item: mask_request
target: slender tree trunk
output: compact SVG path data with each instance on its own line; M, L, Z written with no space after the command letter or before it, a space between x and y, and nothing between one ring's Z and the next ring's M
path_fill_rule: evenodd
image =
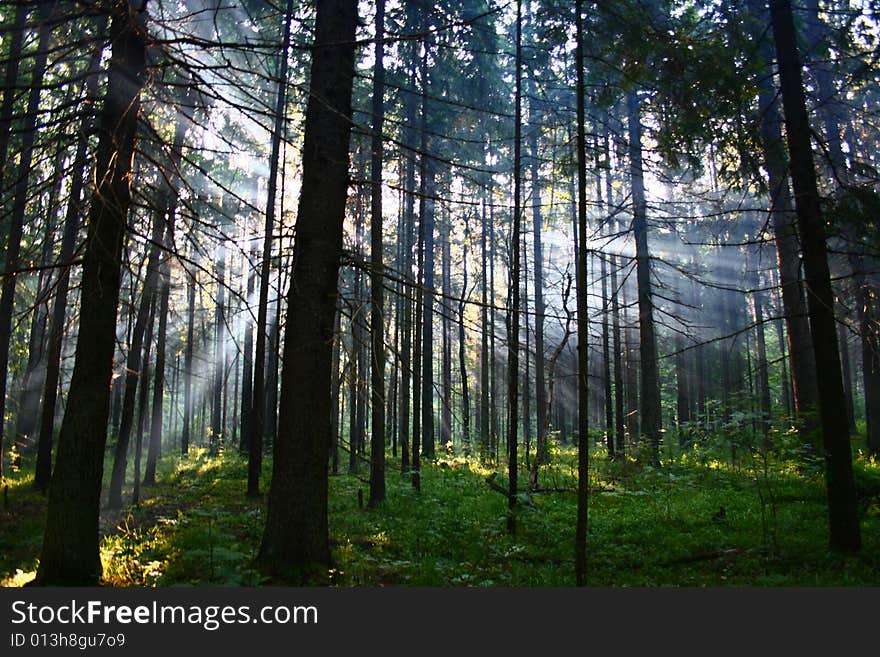
M47 2L39 6L38 17L39 22L37 50L35 54L24 120L21 129L21 143L19 147L19 164L15 178L12 182L12 201L8 229L8 237L5 254L5 270L0 287L0 478L3 474L2 444L5 433L5 422L8 374L10 366L10 345L12 336L14 303L23 231L37 130L36 125L42 83L48 57L48 50L51 27L48 20L54 5ZM4 94L4 98L13 96L10 88ZM9 56L15 56L15 52L11 51ZM0 184L0 192L5 185ZM13 27L13 36L17 31ZM0 177L0 183L6 182Z
M462 443L464 454L469 457L471 450L471 417L469 384L467 368L466 351L465 316L467 300L468 274L468 258L469 226L465 216L464 236L462 248L462 268L463 276L458 312L459 317L458 328L459 365L462 396L461 404L462 418Z
M253 323L251 319L251 312L255 275L251 262L256 260L256 251L252 248L250 259L246 253L244 259L244 275L247 281L245 303L243 354L240 427L239 444L239 452L243 455L250 453L250 429L252 405L253 379Z
M192 388L194 340L196 278L196 270L188 272L189 284L187 294L187 333L184 360L184 404L183 425L181 437L181 454L188 455L190 445L190 436L194 404Z
M421 301L422 318L421 363L422 367L421 380L421 433L422 455L427 458L433 458L435 451L434 441L433 338L433 299L434 277L434 226L435 162L431 156L423 153L421 165L423 180L423 192L420 230L424 230L422 303ZM423 61L423 93L427 94L427 54ZM423 101L423 125L427 119L426 94Z
M138 409L135 430L134 466L133 481L132 504L136 505L140 503L141 471L143 439L148 420L148 416L150 384L150 365L151 351L155 320L156 306L155 296L149 299L148 316L143 344L143 350L141 376L139 384Z
M265 530L257 559L261 570L279 581L304 583L329 567L331 561L327 515L328 497L328 453L330 445L330 371L338 273L348 181L349 146L357 3L351 0L318 0L309 94L306 108L302 170L302 182L293 252L293 267L288 294L288 319L285 328L278 439L276 443Z
M764 292L760 289L761 285L757 270L754 268L752 281L754 290L753 295L756 347L756 355L755 372L757 379L757 387L761 424L761 430L765 441L765 445L770 446L771 412L771 403L767 357L766 351L764 297ZM757 263L752 263L752 267L757 267Z
M578 214L577 268L576 277L578 354L578 472L577 517L575 537L575 573L577 586L586 586L586 561L589 483L588 386L588 348L589 334L587 292L587 272L586 161L585 117L584 96L584 35L582 11L582 0L576 0L575 10L576 32L575 66L576 70L576 108L577 116L576 153L578 188L577 204Z
M451 278L450 230L449 225L450 218L447 214L440 223L440 248L442 260L441 267L441 280L442 292L441 315L442 340L441 359L441 378L442 382L441 399L440 446L444 450L448 449L453 443L452 421L452 361L451 336L451 319L452 309L449 301L452 297Z
M384 36L385 0L377 0L375 22L376 35L373 73L372 106L373 119L371 145L371 283L371 447L370 492L368 506L374 508L380 505L386 498L385 473L385 359L383 304L383 289L384 267L383 263L382 186L384 102Z
M633 202L633 230L636 243L636 260L638 295L641 377L641 432L648 441L650 463L659 466L659 449L661 437L661 420L659 378L654 323L650 259L647 236L647 221L643 174L639 100L636 91L631 91L627 98L630 161Z
M22 59L22 48L27 19L29 4L22 2L15 5L15 12L9 32L9 48L5 65L5 80L14 81L19 79L19 70ZM16 89L11 85L4 85L3 98L0 102L0 190L5 191L8 159L8 148L10 139ZM2 475L2 459L0 459L0 475Z
M519 353L521 220L521 122L522 47L521 43L522 11L521 0L517 1L515 82L514 157L513 168L514 192L511 243L510 241L511 257L509 269L511 301L508 310L508 352L507 356L508 408L507 436L508 458L508 496L507 527L508 533L516 535L516 504L518 492L518 474L517 431L519 423L518 398L519 374Z
M93 119L88 109L81 125L73 162L59 260L62 265L56 286L55 300L50 321L47 345L46 373L39 427L34 486L41 491L46 491L50 482L52 465L52 444L60 376L60 365L66 319L70 281L70 262L73 257L80 225L80 214L82 210L82 193L88 165L87 158L88 136ZM98 87L98 69L103 45L95 48L90 61L87 78L84 105L90 109L95 103ZM106 27L106 20L99 28L99 33L104 34Z
M281 139L284 128L288 78L288 53L293 15L293 0L287 0L284 18L284 33L279 56L278 81L271 146L269 179L267 185L267 203L265 218L257 321L252 394L251 399L247 495L252 497L260 495L259 483L262 466L263 439L265 420L265 366L269 283L273 236L276 225L276 198Z
M114 3L110 36L113 54L108 69L109 82L100 121L96 163L96 186L90 208L81 287L80 329L69 395L59 437L57 462L51 481L44 537L36 583L43 585L93 585L100 579L102 571L99 553L99 513L104 451L109 413L112 366L116 335L116 318L120 284L121 257L127 214L131 199L131 168L135 147L140 88L145 67L146 3L120 2Z
M771 19L778 60L792 183L797 201L798 222L807 284L810 325L817 368L823 374L819 379L819 408L825 453L830 537L831 548L847 551L860 549L861 540L852 467L852 459L834 315L833 296L827 257L826 237L822 220L810 136L811 132L790 0L771 0Z
M214 350L211 422L209 432L209 442L211 454L216 454L219 449L223 431L222 415L224 366L225 308L225 271L226 249L225 242L221 241L218 246L215 266L218 286L217 291L214 318Z
M761 55L766 63L766 73L758 80L761 142L771 204L770 214L776 245L782 297L788 340L788 350L791 363L791 375L796 414L804 420L807 432L817 424L809 416L815 412L818 402L817 370L811 342L807 305L800 273L801 267L794 205L788 181L788 169L782 134L782 118L780 113L778 93L772 82L769 65L774 56L772 45L766 39L761 45ZM748 0L753 35L762 35L766 29L766 9L760 0Z
M340 375L341 308L337 302L334 321L333 344L331 356L331 472L334 476L339 474L339 463L340 403L342 379Z
M487 187L485 183L482 189L481 220L481 304L480 312L481 324L480 371L480 457L483 462L487 461L491 452L490 427L491 416L490 405L490 373L491 367L490 336L492 332L492 327L489 320L489 272L487 238L487 234L489 230L487 212Z
M170 266L167 259L171 256L166 252L165 261L160 266L161 284L158 297L158 320L157 337L150 435L144 477L144 485L151 485L155 483L157 463L161 455L162 435L162 414L164 402L166 354L167 322L169 310L170 280ZM168 223L166 248L173 244L174 224L174 213L177 209L172 207L168 215Z

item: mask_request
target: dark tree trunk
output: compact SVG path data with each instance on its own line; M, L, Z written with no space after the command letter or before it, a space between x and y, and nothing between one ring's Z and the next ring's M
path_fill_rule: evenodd
M189 284L187 292L187 333L184 360L184 404L183 425L181 437L181 453L187 456L190 445L190 436L194 403L192 391L193 365L195 310L196 271L188 272Z
M253 323L251 319L251 301L254 290L255 275L252 263L256 258L256 253L252 249L250 259L246 253L244 259L244 274L247 278L246 291L246 310L244 320L245 324L243 346L243 358L241 396L240 431L239 440L239 452L243 455L249 454L250 444L250 428L252 404L253 380Z
M588 389L588 348L589 334L587 292L587 226L585 110L584 103L584 40L582 0L576 0L576 49L575 54L577 107L576 153L578 188L577 203L578 217L577 266L576 279L578 354L578 471L577 516L575 538L575 573L577 586L586 586L586 561L589 483Z
M766 350L764 296L757 270L753 268L753 296L755 325L756 351L755 374L757 378L757 388L761 425L761 429L766 445L770 446L771 412L771 403L767 357ZM759 263L753 262L752 267L757 267Z
M817 370L823 373L819 380L819 408L825 453L830 537L831 548L847 551L860 549L861 541L852 468L852 459L834 315L833 296L827 257L826 237L820 210L815 168L811 147L811 134L793 17L789 0L771 0L771 19L778 60L792 183L794 188L808 294L808 306L812 339Z
M16 4L15 12L12 25L9 29L9 48L6 55L4 80L9 81L19 80L19 70L22 59L22 46L27 21L28 3L21 2ZM5 190L5 183L7 172L8 156L8 148L10 139L16 89L11 85L4 85L2 102L0 102L0 189ZM2 459L0 459L0 474L2 474Z
M265 214L264 235L260 275L260 284L256 330L256 339L250 415L247 496L259 496L259 483L262 466L263 440L265 424L265 370L269 283L273 236L276 225L276 197L281 140L284 126L288 79L288 53L293 15L293 0L288 0L285 11L284 33L279 56L278 81L271 146L269 178L267 184L267 205ZM329 381L325 392L329 393Z
M385 360L383 292L384 267L383 263L382 186L384 102L384 36L385 0L377 0L375 22L376 37L373 75L372 104L373 119L371 145L371 312L371 409L370 484L368 506L374 508L380 505L386 498L385 473Z
M150 384L150 364L152 341L154 329L156 306L155 297L151 297L149 302L148 317L145 332L145 338L143 344L143 350L141 376L138 399L138 412L136 420L135 433L134 465L132 503L137 505L140 501L142 450L143 439L147 424L148 416Z
M99 550L99 517L101 484L110 400L110 385L116 334L116 318L120 284L121 256L128 210L131 200L131 169L135 146L139 97L145 65L146 3L115 2L113 8L110 38L113 53L108 70L108 88L100 121L95 178L98 182L90 208L81 286L82 296L79 333L69 395L59 437L57 461L50 486L45 532L36 582L41 585L94 585L100 579L102 572Z
M150 386L148 382L141 380L142 366L148 364L141 360L145 333L154 304L158 271L159 251L158 247L164 227L164 217L162 212L156 211L153 218L152 238L153 244L150 249L141 299L132 333L132 337L126 364L125 384L119 432L114 452L114 459L107 504L109 508L117 509L122 507L122 490L125 480L138 384Z
M517 1L515 84L514 153L513 170L514 188L512 230L510 246L511 254L509 267L510 287L510 304L508 310L508 348L507 361L508 407L507 436L509 485L508 490L507 531L511 534L516 534L516 504L518 492L518 452L517 448L519 417L518 405L519 367L520 294L521 230L521 93L522 71L521 26L521 0Z
M435 452L434 427L433 318L434 256L434 194L435 164L430 155L423 155L422 170L424 178L424 192L421 219L424 231L423 266L423 282L421 307L422 313L421 366L421 435L422 455L427 458L432 458Z
M214 350L211 421L209 431L209 444L211 453L216 454L223 438L222 406L223 400L223 383L225 371L224 362L225 310L225 269L226 251L225 242L221 242L218 247L215 266L218 285L214 317Z
M73 257L81 221L83 183L87 174L87 158L88 136L93 119L88 111L81 125L74 157L59 260L62 265L55 290L55 300L49 325L49 333L47 343L46 373L38 436L35 487L44 492L50 483L52 464L52 444L60 375L60 366L70 283L70 262ZM95 48L89 65L84 104L88 109L93 106L97 97L99 64L104 45ZM103 33L106 26L105 22L99 29L99 33Z
M447 214L440 223L440 239L442 282L441 324L442 332L441 367L441 401L440 444L442 449L448 449L453 443L452 425L452 366L451 333L451 306L449 301L452 297L451 280L450 230L449 223L450 219Z
M487 212L487 190L485 185L481 190L483 197L481 207L481 305L480 311L481 325L480 371L480 457L482 461L488 460L491 451L490 438L491 422L490 399L490 372L491 368L490 337L492 330L489 318L489 270L487 240L487 234L489 230Z
M331 355L331 452L330 456L331 462L331 473L336 476L339 472L339 444L340 422L340 404L342 379L340 375L341 309L337 303L334 322L333 343Z
M265 530L257 559L261 570L278 581L302 584L329 567L331 560L328 529L328 453L331 441L330 418L330 373L337 283L348 177L351 107L357 4L351 0L318 0L309 93L305 119L301 188L288 299L288 319L285 328L278 439L276 443Z
M166 352L167 326L167 321L169 310L170 280L170 266L167 259L171 256L166 252L165 261L160 266L161 283L158 298L158 319L156 353L150 434L143 483L147 485L155 484L157 463L161 455L162 439L162 414L164 401ZM168 215L167 241L165 243L166 248L173 243L174 223L174 208Z
M636 260L639 316L639 346L641 370L641 433L648 441L650 463L659 466L659 449L661 437L661 420L659 380L655 332L650 259L647 236L647 210L644 191L639 100L635 91L631 91L627 98L630 161L633 204L633 229L636 245Z
M862 357L863 385L865 400L866 434L866 446L869 453L873 455L880 454L880 332L877 325L878 309L878 289L870 285L860 268L856 268L855 283Z
M838 338L840 349L842 371L846 404L846 412L849 429L851 434L855 434L857 430L855 420L851 365L849 349L849 326L841 319L838 323ZM838 305L838 313L842 314L842 309Z
M801 267L796 222L788 179L788 167L782 135L782 122L777 91L772 82L769 68L774 56L772 45L764 40L761 55L766 63L766 75L761 75L759 81L759 116L764 165L768 175L768 187L771 204L771 221L775 238L783 305L788 339L788 350L791 363L791 375L796 414L806 421L806 431L817 425L809 416L815 412L818 402L818 387L815 361L811 340L807 306L800 271ZM766 31L766 10L760 0L749 0L749 11L751 15L752 31L757 37Z
M35 54L25 114L20 130L19 165L12 186L12 199L5 256L5 270L0 288L0 478L3 474L2 444L5 433L5 422L8 376L10 364L10 345L12 336L15 295L23 231L35 145L41 87L48 57L48 50L51 27L48 21L53 5L47 2L41 4L38 13L39 24L37 50ZM7 89L4 98L13 96L13 90ZM4 179L0 176L0 190L5 188Z
M462 445L465 456L471 455L471 417L469 384L467 368L466 351L465 316L467 297L468 278L467 274L468 262L468 243L470 236L469 225L465 216L465 221L462 260L463 277L458 310L458 330L459 364L462 398L461 402L462 420Z

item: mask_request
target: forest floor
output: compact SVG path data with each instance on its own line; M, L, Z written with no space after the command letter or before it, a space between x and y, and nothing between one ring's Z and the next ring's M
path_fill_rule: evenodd
M591 464L589 512L588 581L596 586L880 586L880 463L859 455L855 463L864 548L858 555L839 555L827 549L827 511L821 470L753 456L733 467L695 451L666 460L660 470L644 466L633 459L610 461L598 445ZM506 499L496 486L506 486L505 474L471 460L449 456L424 465L420 495L398 471L388 472L388 501L378 509L360 508L358 491L368 494L367 474L331 476L330 525L335 563L330 579L337 586L569 586L573 584L576 456L574 448L553 446L553 464L542 475L540 492L519 495L516 536L506 531ZM157 484L143 489L141 503L118 512L103 511L101 527L105 584L114 586L259 585L262 581L251 565L260 541L264 519L264 500L245 497L247 462L232 452L213 457L198 449L187 458L167 457L161 462ZM0 586L19 586L33 577L41 545L46 498L32 491L31 469L26 458L20 471L11 475L6 503L0 511ZM268 485L271 463L266 464L264 486Z

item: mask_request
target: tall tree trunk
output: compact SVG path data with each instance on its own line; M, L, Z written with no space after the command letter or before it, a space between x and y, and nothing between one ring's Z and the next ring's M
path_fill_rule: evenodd
M27 13L30 7L28 3L21 2L15 4L15 13L9 33L9 47L4 72L6 81L15 81L19 79L19 70L22 59L22 48L27 19ZM7 172L8 152L16 93L16 88L11 83L3 87L3 98L0 102L0 190L5 191L5 184ZM2 459L0 459L0 474L2 474Z
M440 223L440 248L442 260L441 269L441 286L442 292L441 315L442 340L441 359L441 400L440 445L443 450L449 448L453 443L452 420L452 361L451 338L451 319L452 309L449 301L452 297L451 280L450 227L450 218L447 213Z
M140 501L142 450L143 439L147 424L148 418L150 383L150 365L151 351L155 320L156 307L155 296L151 296L148 305L148 316L143 344L142 364L138 401L138 411L135 428L134 468L133 479L132 504L138 505Z
M141 360L143 343L148 321L151 315L154 305L159 264L159 246L164 228L164 217L162 211L155 211L153 219L152 240L140 302L132 333L132 337L126 362L126 371L124 392L119 432L114 452L114 459L107 504L109 508L117 509L122 507L122 493L128 461L128 454L133 423L138 384L150 386L148 382L141 380L143 366L147 364Z
M482 188L481 219L481 247L481 305L480 309L481 333L480 362L480 457L483 462L487 461L491 452L490 427L491 416L490 403L490 372L491 368L490 337L492 329L489 319L490 312L489 306L489 266L488 261L487 234L489 230L487 211L487 183L485 180Z
M808 305L811 333L817 370L823 373L819 380L819 408L825 453L830 537L831 548L847 551L860 549L861 540L852 467L852 459L834 315L833 296L827 257L826 237L821 214L810 136L811 132L790 0L771 0L771 19L779 67L791 176L795 194L799 228L808 293Z
M766 74L760 76L758 83L761 142L771 204L770 217L775 239L788 343L795 411L805 422L805 431L815 428L817 423L809 417L815 412L818 402L818 388L816 366L811 340L807 306L800 272L801 268L794 205L788 180L788 168L782 135L782 121L777 90L773 84L769 68L774 56L772 45L765 39L761 46L761 55L766 63ZM759 37L766 29L766 10L761 0L749 0L749 10L752 33Z
M849 328L847 323L841 318L838 322L838 338L840 349L842 371L846 404L846 412L849 429L851 434L855 434L857 430L855 420L854 403L851 365L849 347ZM843 311L838 304L838 314L842 315Z
M181 453L186 456L189 451L194 402L192 389L193 369L195 314L196 270L188 271L189 284L187 292L187 325L186 342L184 358L184 404L183 425L181 437Z
M372 110L373 118L371 144L371 321L371 410L370 485L368 506L374 508L380 505L386 498L385 473L385 360L383 292L384 270L383 260L382 187L384 103L384 36L385 0L377 0L375 21L376 39L375 43L372 96Z
M761 429L766 445L770 447L771 411L771 402L769 382L769 375L766 350L764 296L757 270L758 262L752 262L752 278L756 349L755 373L757 378L757 388L760 413Z
M467 216L465 216L464 235L462 249L462 267L463 277L458 312L458 331L459 363L462 397L461 403L462 419L462 443L464 454L469 457L471 450L471 417L469 384L467 368L466 351L465 316L467 297L468 278L467 274L468 266L468 244L470 237Z
M612 256L610 279L611 289L612 335L612 345L614 357L615 427L615 440L616 456L623 458L625 454L624 394L623 359L620 319L621 310L618 297L620 293L617 274L619 267L617 256Z
M586 586L586 558L589 486L588 384L588 347L589 335L587 289L587 266L586 165L585 113L584 100L584 35L582 11L582 0L575 1L576 38L575 64L576 70L576 153L578 188L577 203L578 217L577 266L576 279L578 354L578 469L577 514L575 538L575 573L577 586Z
M214 348L212 406L209 440L210 452L215 455L220 447L223 431L222 413L224 368L225 306L225 289L226 249L225 242L221 240L218 246L215 266L217 281L217 292L214 317Z
M641 433L648 441L650 463L659 466L659 449L661 437L661 419L659 379L655 332L650 260L647 236L647 210L644 187L642 157L640 111L637 92L630 91L627 98L630 161L633 204L633 229L636 245L636 260L639 316L639 346L641 369Z
M424 191L421 216L421 225L418 230L424 230L424 238L422 284L422 322L421 326L422 334L421 348L422 364L421 379L422 393L421 398L422 428L421 443L423 456L431 459L434 455L434 197L434 186L435 164L430 155L424 154L422 158L422 174L424 178Z
M334 321L333 344L331 355L331 452L330 456L331 462L331 473L336 476L339 472L339 443L340 421L340 405L342 378L340 374L341 308L337 302Z
M51 26L48 20L54 5L47 2L40 5L38 13L38 39L24 119L21 128L21 143L19 149L19 164L12 188L12 201L8 229L8 237L5 254L5 268L0 289L0 478L3 474L2 444L5 433L5 421L8 375L10 364L10 346L13 328L12 322L21 246L37 130L36 129L41 88L49 52L49 39L51 35ZM0 193L5 186L3 178L0 178ZM8 89L3 97L12 96L12 90ZM16 52L10 52L12 58Z
M520 273L521 235L521 122L522 47L521 42L522 13L521 0L517 0L515 83L514 153L513 170L514 188L512 230L510 246L511 254L509 269L511 298L508 310L508 352L507 356L508 408L507 436L508 456L508 494L507 529L510 534L516 534L516 504L518 492L518 455L517 451L519 417L518 404L519 370Z
M162 414L164 402L167 323L169 308L170 282L170 266L168 262L170 254L166 252L164 261L160 266L161 283L158 298L158 319L156 353L150 434L143 483L147 485L155 484L157 463L161 455L162 437ZM167 239L164 243L166 250L173 244L175 204L172 204L168 217Z
M357 3L352 0L318 0L309 94L306 108L302 170L302 182L293 252L293 267L288 294L288 319L285 328L278 439L276 443L265 530L258 556L260 570L283 582L306 582L319 571L325 572L331 561L328 528L328 453L330 445L330 371L338 273L348 181L349 146Z
M252 249L250 256L244 254L244 275L247 281L246 287L245 306L243 352L240 428L239 443L239 452L243 455L250 454L250 430L252 403L253 381L253 326L251 309L254 290L255 274L252 264L256 259L256 250Z
M293 15L293 0L287 0L284 18L284 30L278 62L278 82L271 145L269 178L267 184L267 203L265 215L264 234L260 275L260 284L256 330L256 339L250 417L247 495L252 497L259 495L259 483L262 466L265 402L265 367L269 284L273 236L276 225L276 197L281 140L284 129L288 79L288 53ZM329 382L326 390L329 394Z
M137 5L120 1L113 4L110 37L113 52L108 71L108 88L100 121L96 163L96 186L90 209L81 287L80 325L69 395L59 437L57 462L51 481L44 537L36 583L43 585L94 585L102 572L99 551L99 513L104 451L109 413L111 375L116 336L116 318L120 284L121 257L127 214L131 199L131 167L134 154L140 89L145 68L146 1Z
M34 486L41 491L46 491L51 478L53 434L60 376L60 365L66 319L70 281L70 262L73 258L80 226L80 214L82 210L82 193L88 165L87 157L88 137L93 120L91 112L87 111L80 127L72 168L59 260L62 265L56 285L55 300L50 321L47 345L46 372L40 414ZM91 56L85 87L85 108L92 108L97 97L100 58L104 49L102 45L96 47ZM103 34L106 29L106 19L99 27L99 33Z

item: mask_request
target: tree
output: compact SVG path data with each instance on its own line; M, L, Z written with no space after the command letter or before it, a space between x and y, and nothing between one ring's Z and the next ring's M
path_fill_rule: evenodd
M287 300L288 320L285 327L278 438L276 444L265 528L257 560L264 573L282 582L306 582L331 564L327 518L328 458L331 441L330 411L331 401L331 360L338 273L348 175L352 83L354 75L354 37L358 5L351 0L318 0L311 68L310 92L306 110L302 176L291 277Z
M771 18L779 70L792 184L794 189L808 295L808 306L814 354L818 371L822 373L818 380L819 406L825 454L825 473L828 502L830 544L832 548L848 551L858 550L862 543L857 513L851 451L834 312L834 301L828 265L826 239L819 202L815 168L810 141L811 132L790 0L771 0Z
M522 30L522 13L521 0L517 0L516 29L514 148L513 175L514 183L512 229L510 248L511 252L510 269L510 305L508 309L508 419L507 434L509 487L508 494L507 528L509 533L516 534L516 519L515 514L518 491L518 458L517 449L519 418L518 406L519 368L520 273L521 235L521 124L522 46L521 42Z
M265 371L269 283L273 233L276 227L276 200L280 147L284 123L288 80L288 52L293 14L293 1L287 1L284 17L284 30L278 62L278 78L270 160L261 266L255 350L253 365L253 385L250 400L250 425L248 433L249 450L247 496L259 495L259 480L262 467L263 437L265 426Z
M384 0L378 0L376 4L375 31L376 35L373 76L372 103L373 122L371 144L371 372L371 459L369 507L377 507L385 500L385 356L383 306L383 282L382 187L384 100L384 35L385 5Z
M87 585L97 583L102 571L98 546L98 525L104 450L110 406L110 384L116 332L115 325L120 283L120 266L127 214L131 199L131 177L140 94L146 60L146 3L118 0L111 5L110 37L112 53L108 70L108 86L100 120L95 179L97 183L90 208L81 286L82 306L74 367L68 401L59 436L57 462L50 486L46 525L36 581L39 585Z
M582 0L577 0L575 7L576 37L575 61L576 77L576 129L577 195L578 239L576 253L577 265L576 280L578 356L577 362L578 384L578 465L577 510L575 537L575 576L577 586L586 586L586 562L589 482L588 369L588 350L589 332L587 294L587 197L585 116L584 47L583 5Z

